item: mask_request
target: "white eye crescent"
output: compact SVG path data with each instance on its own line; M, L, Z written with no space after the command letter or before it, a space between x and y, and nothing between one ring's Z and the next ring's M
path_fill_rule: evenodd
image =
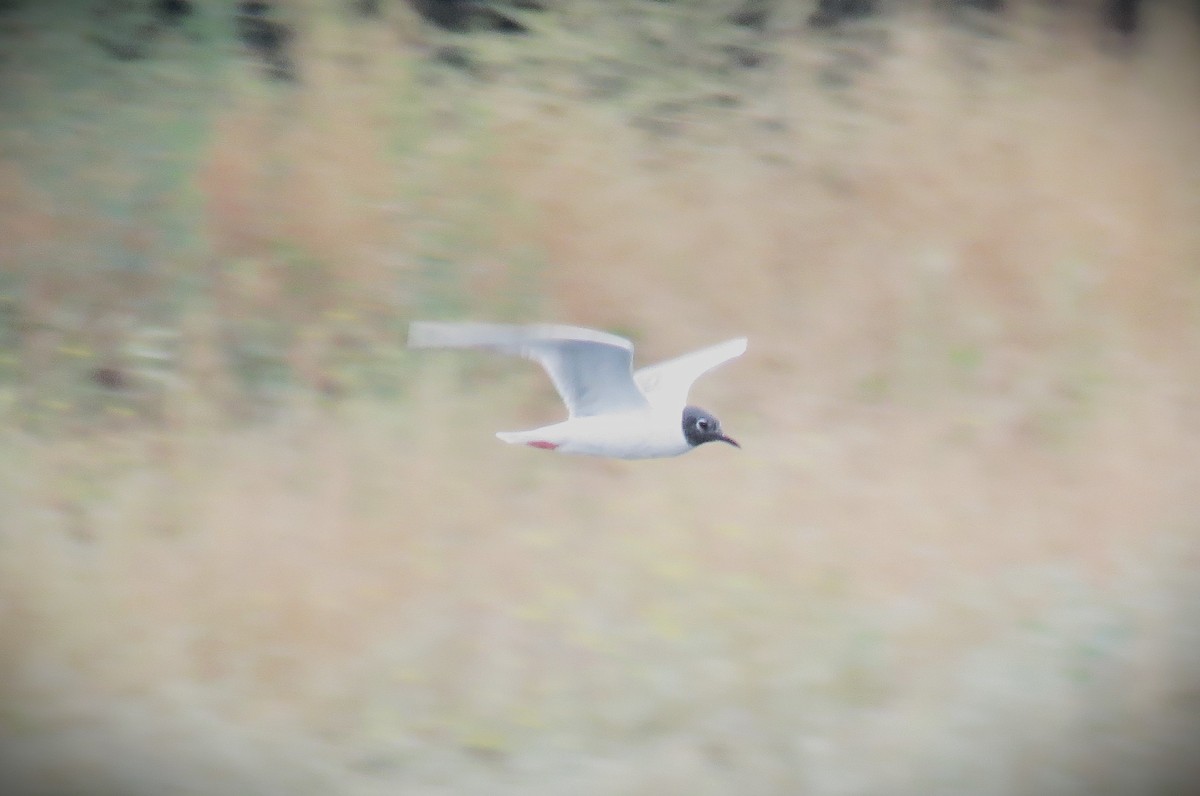
M710 423L707 418L701 418L697 420L697 428L701 431L706 431L709 429Z

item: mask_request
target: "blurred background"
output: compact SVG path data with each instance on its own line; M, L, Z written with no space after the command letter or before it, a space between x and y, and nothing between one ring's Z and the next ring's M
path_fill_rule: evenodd
M1080 0L423 0L248 2L7 0L0 12L0 791L15 795L322 794L1186 794L1200 781L1200 13L1195 2ZM464 319L592 325L632 337L645 364L744 333L750 350L692 391L745 447L708 446L675 460L615 463L507 447L491 434L557 420L562 407L539 368L519 360L403 349L411 319Z

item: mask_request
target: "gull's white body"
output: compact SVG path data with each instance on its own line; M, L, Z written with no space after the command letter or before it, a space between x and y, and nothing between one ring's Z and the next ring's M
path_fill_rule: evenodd
M564 453L628 459L657 458L676 456L688 451L691 447L684 436L677 413L666 414L649 411L634 411L622 413L572 418L558 423L526 431L498 432L496 436L504 442L548 448Z
M417 348L481 348L536 360L547 372L570 412L567 420L527 431L498 432L500 440L566 453L628 459L656 458L677 456L693 448L683 432L683 413L691 385L700 375L745 352L746 338L734 339L634 372L631 367L633 347L628 340L599 331L569 326L516 326L500 324L417 322L410 325L409 346Z

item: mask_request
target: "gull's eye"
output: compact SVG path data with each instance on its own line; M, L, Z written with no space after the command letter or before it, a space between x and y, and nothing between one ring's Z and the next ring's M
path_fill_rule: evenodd
M706 418L699 418L696 423L697 428L701 431L708 431L710 427L710 421Z

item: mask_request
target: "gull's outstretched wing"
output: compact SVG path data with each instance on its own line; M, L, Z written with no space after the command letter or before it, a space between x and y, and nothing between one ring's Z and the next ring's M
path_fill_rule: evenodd
M547 325L522 326L505 324L437 322L413 322L409 328L408 346L414 348L470 348L491 350L534 360L546 370L572 417L604 414L648 407L647 401L632 377L632 344L626 339L599 331L573 326Z
M747 346L747 338L736 338L657 364L639 369L634 375L635 381L651 405L657 408L683 408L687 402L687 396L694 381L708 371L744 353Z

